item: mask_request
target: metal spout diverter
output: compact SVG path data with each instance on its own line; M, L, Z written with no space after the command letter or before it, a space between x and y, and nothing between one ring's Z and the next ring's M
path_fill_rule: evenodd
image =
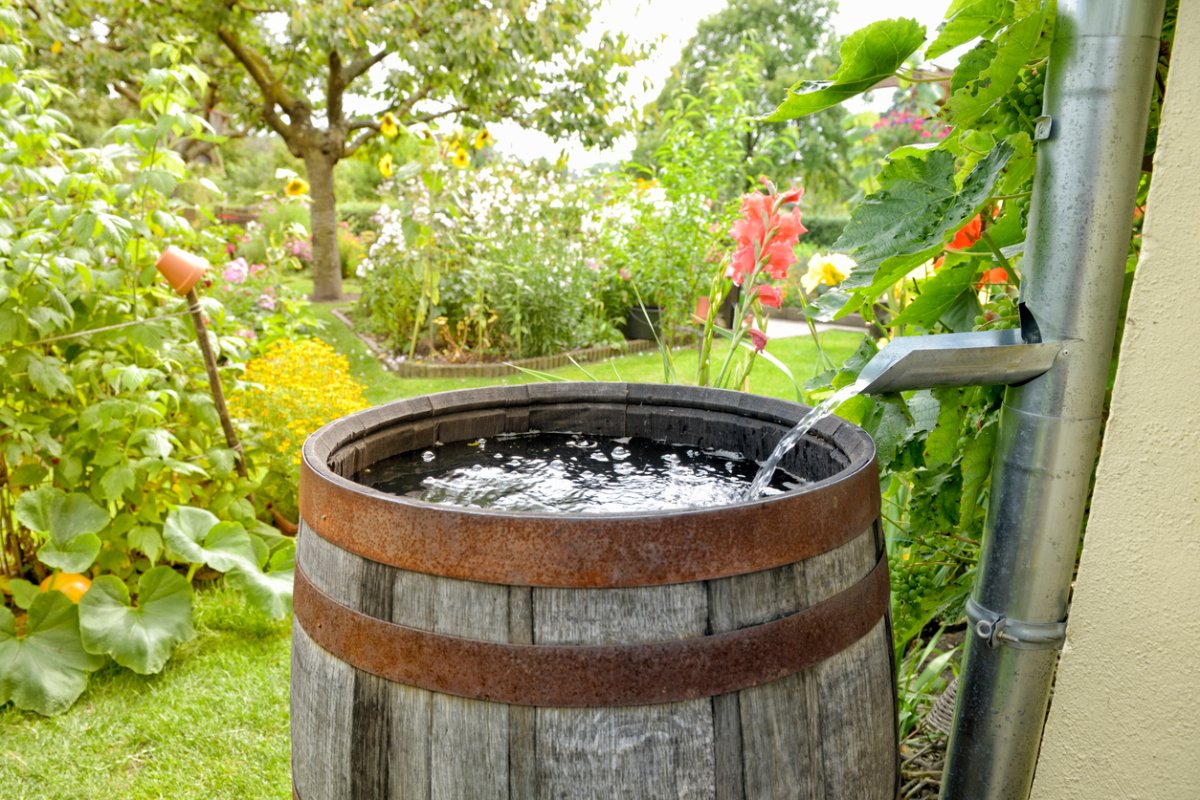
M1051 368L1062 347L1062 343L1033 341L1019 329L982 332L903 337L894 340L876 355L860 372L859 380L866 395L925 388L997 384L1018 385L1041 375Z

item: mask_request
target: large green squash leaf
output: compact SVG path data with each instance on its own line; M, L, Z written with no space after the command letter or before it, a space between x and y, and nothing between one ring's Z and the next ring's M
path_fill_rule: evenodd
M841 285L844 289L867 287L876 294L896 281L914 266L935 255L960 227L979 211L990 195L997 179L1013 152L1011 145L1002 141L970 171L959 189L955 180L955 159L952 153L940 149L929 152L924 158L909 157L889 162L880 175L882 190L867 196L859 205L833 249L849 253L859 264Z
M275 619L282 619L291 611L292 603L294 568L294 549L279 552L273 559L267 572L243 566L238 566L227 573L227 581L244 593L252 605Z
M157 566L142 574L138 582L137 606L132 605L126 584L114 576L107 575L97 578L80 602L79 612L83 646L91 653L111 655L116 662L140 674L154 674L161 670L175 648L195 636L192 623L193 599L191 584L168 566Z
M0 707L11 700L16 707L46 715L58 714L70 707L85 689L89 673L103 666L104 658L85 651L80 640L78 608L61 592L40 593L30 606L23 636L18 636L15 618L7 608L0 604Z
M840 48L841 64L828 81L802 81L790 88L788 96L776 110L764 119L770 122L780 122L812 114L869 90L883 79L893 74L924 42L925 28L912 19L896 19L876 22L848 36Z
M33 491L22 494L15 504L16 517L22 525L36 532L49 535L56 542L64 545L83 534L96 534L109 523L109 515L86 495L79 493L68 494L54 487L43 487Z
M217 571L226 572L238 566L257 569L258 562L248 534L240 523L219 521L214 515L203 509L185 506L180 506L169 513L163 529L163 538L171 554L190 563L202 563Z
M39 560L48 567L65 572L81 573L89 568L95 561L101 550L101 540L96 534L86 533L75 537L66 543L60 543L53 539L38 549L37 554Z

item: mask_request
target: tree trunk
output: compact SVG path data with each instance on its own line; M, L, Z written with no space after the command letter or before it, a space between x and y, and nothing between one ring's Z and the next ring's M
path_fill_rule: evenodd
M305 153L304 158L307 169L311 195L310 217L312 241L312 260L311 267L313 282L312 301L334 301L342 299L342 280L340 260L337 245L337 222L333 172L336 160L318 150Z

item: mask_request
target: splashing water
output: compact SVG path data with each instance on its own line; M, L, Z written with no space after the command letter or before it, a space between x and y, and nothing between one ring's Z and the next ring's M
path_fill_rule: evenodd
M861 379L840 389L813 408L789 431L780 440L768 458L764 461L755 477L742 499L751 500L758 498L770 484L775 473L783 457L794 448L807 432L822 420L831 415L840 404L859 394L868 382Z

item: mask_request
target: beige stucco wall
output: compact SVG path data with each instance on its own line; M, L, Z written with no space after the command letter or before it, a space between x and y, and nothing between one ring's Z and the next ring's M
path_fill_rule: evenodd
M1032 794L1033 800L1198 800L1200 796L1200 2L1184 1L1180 14L1144 234L1143 250L1130 302L1109 421L1105 434L1064 649Z

